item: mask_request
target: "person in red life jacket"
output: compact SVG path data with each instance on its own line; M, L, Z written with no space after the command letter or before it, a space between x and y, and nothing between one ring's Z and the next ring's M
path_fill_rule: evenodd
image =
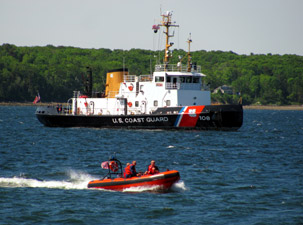
M156 161L152 160L150 165L148 166L148 170L143 174L148 174L152 175L158 173L159 173L159 169L158 168L155 164L155 162Z
M130 164L131 163L127 163L125 169L124 167L123 175L125 179L126 177L126 169Z
M132 164L131 164L125 168L125 178L128 178L136 176L140 176L141 174L136 172L136 167L135 169L136 163L136 161L133 161Z

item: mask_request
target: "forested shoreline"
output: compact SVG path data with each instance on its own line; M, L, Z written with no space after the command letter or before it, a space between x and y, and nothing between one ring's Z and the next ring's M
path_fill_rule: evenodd
M43 47L19 47L9 44L3 44L0 48L0 102L31 102L39 92L43 102L64 102L71 97L74 90L83 90L82 77L86 72L86 67L90 67L93 72L93 91L103 92L106 80L106 71L124 67L128 68L130 74L140 75L145 74L150 74L158 60L163 58L163 51L155 51L138 49L124 50L117 49L113 50L107 49L85 49L61 46L57 47L50 45ZM210 84L211 90L223 85L227 85L233 88L234 93L241 93L244 105L256 104L269 105L303 105L303 56L293 55L274 55L270 54L264 55L239 55L233 52L211 51L192 51L192 61L201 66L201 71L207 75L206 82ZM236 95L228 95L219 93L212 96L212 102L232 102L240 97ZM183 56L187 53L182 50L174 50L172 63L177 63L179 55Z

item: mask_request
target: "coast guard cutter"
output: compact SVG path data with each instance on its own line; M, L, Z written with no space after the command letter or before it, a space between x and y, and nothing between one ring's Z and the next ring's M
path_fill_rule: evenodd
M171 19L172 12L165 12L162 16L161 23L153 26L155 34L162 27L166 36L165 50L163 64L156 64L153 74L136 76L129 74L126 68L117 69L108 71L105 91L103 95L92 92L92 71L88 67L86 94L84 95L78 91L74 91L73 97L68 100L66 107L58 109L56 106L38 106L35 114L40 122L46 126L53 127L83 127L116 128L155 129L191 129L214 130L237 130L242 126L243 118L243 110L241 104L229 105L211 105L211 99L209 86L205 84L204 79L205 75L201 72L201 66L191 63L190 48L191 39L188 39L189 51L188 49L186 64L182 64L183 58L176 64L170 64L171 53L169 49L173 44L168 39L174 35L169 33L170 27L178 27Z

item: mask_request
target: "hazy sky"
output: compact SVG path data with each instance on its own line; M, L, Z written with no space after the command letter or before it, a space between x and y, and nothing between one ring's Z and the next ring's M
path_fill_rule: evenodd
M123 49L127 50L134 48L158 50L158 41L164 38L153 34L152 25L160 22L160 6L162 11L173 10L173 19L181 27L175 31L174 48L188 49L186 41L190 32L193 42L191 46L191 50L214 50L231 51L241 54L265 54L269 53L278 54L292 54L303 55L303 0L0 0L0 45L7 43L19 46L45 46L49 44L56 46L71 46L85 48L96 48Z

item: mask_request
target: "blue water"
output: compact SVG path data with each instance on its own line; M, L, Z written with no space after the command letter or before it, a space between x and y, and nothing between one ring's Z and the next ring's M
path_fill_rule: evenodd
M16 107L0 106L0 224L145 224L149 223L160 224L303 224L303 111L244 110L244 126L237 132L194 131L168 131L122 130L79 128L48 128L39 123L34 115L35 107ZM144 171L152 158L161 170L174 169L180 171L181 181L174 185L172 191L165 193L147 192L143 189L134 189L129 192L116 192L86 189L87 181L104 176L106 171L100 169L100 163L106 160L114 151L124 164L137 159L137 170Z

